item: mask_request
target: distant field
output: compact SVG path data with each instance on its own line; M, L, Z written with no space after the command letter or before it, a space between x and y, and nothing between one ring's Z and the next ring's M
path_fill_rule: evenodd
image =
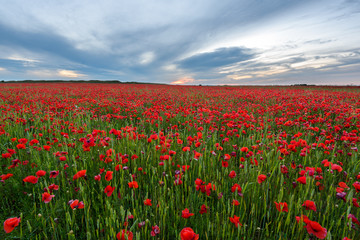
M358 152L360 137L360 87L302 86L285 87L179 86L149 84L99 83L23 83L0 83L0 177L1 221L5 227L0 232L0 239L179 239L187 240L210 239L360 239L360 161Z

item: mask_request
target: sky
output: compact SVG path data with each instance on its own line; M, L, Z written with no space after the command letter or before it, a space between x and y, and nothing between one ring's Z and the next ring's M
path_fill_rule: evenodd
M54 80L58 79L71 80L112 80L193 85L214 85L218 84L237 85L278 85L297 84L360 85L360 0L304 0L300 1L288 0L156 0L134 0L130 1L112 0L97 1L91 0L54 1L36 0L29 1L21 0L3 1L0 8L0 80Z

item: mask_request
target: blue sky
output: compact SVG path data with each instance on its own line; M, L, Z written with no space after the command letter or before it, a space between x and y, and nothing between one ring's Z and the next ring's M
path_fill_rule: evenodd
M315 84L353 84L360 85L360 1L356 0L310 0L295 1L291 0L204 0L190 1L186 0L128 1L111 0L101 1L74 0L70 1L19 1L2 1L0 9L0 80L43 79L117 79L121 81L130 81L184 84L218 84L249 85L296 84L300 83Z

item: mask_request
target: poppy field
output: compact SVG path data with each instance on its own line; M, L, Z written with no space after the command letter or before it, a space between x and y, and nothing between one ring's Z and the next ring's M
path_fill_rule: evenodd
M48 83L1 83L0 88L0 195L1 203L0 220L4 227L0 232L0 239L177 239L185 240L215 239L360 239L360 160L358 152L360 124L360 89L340 87L279 87L179 86L145 84Z

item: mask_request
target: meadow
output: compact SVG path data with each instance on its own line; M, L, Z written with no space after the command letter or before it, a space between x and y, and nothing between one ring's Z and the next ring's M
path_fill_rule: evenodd
M0 232L0 239L177 239L185 240L210 239L360 239L360 193L360 165L358 152L360 124L360 88L312 87L280 87L180 86L136 84L68 83L1 83L0 88L0 195L1 203L0 220L4 227Z

